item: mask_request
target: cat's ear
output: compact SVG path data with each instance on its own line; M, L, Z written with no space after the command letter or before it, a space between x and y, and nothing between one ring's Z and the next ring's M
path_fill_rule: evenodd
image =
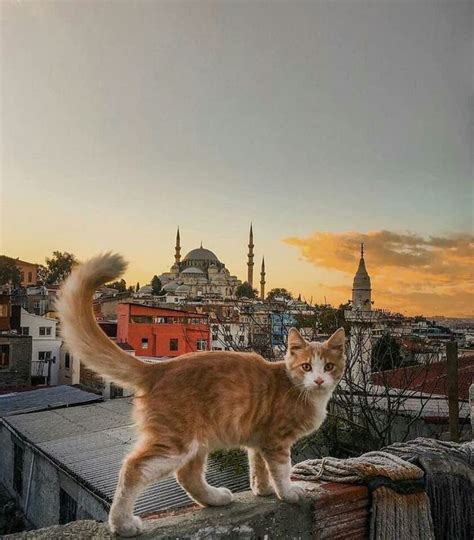
M333 350L341 353L344 351L345 339L345 330L341 327L332 334L326 342L326 347Z
M290 328L288 335L288 349L290 352L295 352L306 347L307 343L300 333L296 328Z

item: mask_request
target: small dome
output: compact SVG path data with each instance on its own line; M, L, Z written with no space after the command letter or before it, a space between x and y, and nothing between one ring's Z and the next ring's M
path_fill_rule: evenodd
M217 256L211 251L207 249L201 247L192 250L184 257L184 261L196 260L203 261L213 261L218 262Z
M176 290L179 286L176 282L172 281L163 286L163 290L170 292L176 291Z
M149 284L141 287L138 291L139 294L151 294L153 289L152 290L152 286Z
M189 267L182 271L181 274L196 274L203 275L204 273L200 268L194 267Z
M190 291L190 287L187 285L183 285L185 284L178 286L176 290L177 293L188 292Z

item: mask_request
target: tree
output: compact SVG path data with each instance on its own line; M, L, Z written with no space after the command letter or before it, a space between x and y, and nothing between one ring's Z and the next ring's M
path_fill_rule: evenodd
M109 283L106 284L106 287L115 289L120 292L124 292L127 290L126 281L123 279L118 280L120 281L116 281Z
M257 297L258 293L257 290L252 288L248 282L243 283L237 287L236 294L237 297L240 298L244 297L253 299Z
M51 258L46 258L46 283L51 284L55 284L64 280L71 273L72 269L78 262L76 258L72 253L66 252L54 251Z
M152 294L154 295L158 295L161 293L162 289L162 285L161 281L158 277L157 275L154 275L151 281L152 290Z
M349 325L346 323L344 313L345 309L349 309L347 304L341 304L338 309L328 305L323 305L318 307L319 315L319 328L321 333L327 334L331 334L341 327L344 327L347 333L349 330Z
M140 288L140 286L139 282L136 283L135 292L138 292Z
M375 344L373 348L371 361L372 367L372 371L383 371L398 368L402 365L402 358L400 345L394 337L387 333L385 333Z
M37 275L38 283L42 285L46 283L48 273L48 269L43 265L38 265L37 271Z
M287 301L289 301L293 299L291 292L284 288L272 288L267 295L267 300L272 301L276 299L277 298L282 298Z
M9 257L2 255L0 258L0 286L11 284L15 287L19 286L21 282L21 275L19 270L16 264L15 260Z

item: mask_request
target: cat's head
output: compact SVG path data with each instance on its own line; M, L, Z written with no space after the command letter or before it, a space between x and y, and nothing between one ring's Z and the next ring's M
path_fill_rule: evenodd
M288 345L285 360L288 372L292 381L300 387L318 392L332 392L340 381L344 372L345 364L344 348L345 344L345 332L343 328L339 328L330 338L323 342L307 342L296 328L290 328L288 335Z

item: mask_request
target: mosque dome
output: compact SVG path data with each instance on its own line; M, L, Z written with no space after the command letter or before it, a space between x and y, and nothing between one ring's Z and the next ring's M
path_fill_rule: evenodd
M179 285L176 282L172 281L163 286L163 290L167 292L175 292Z
M192 289L187 285L183 284L183 285L178 286L176 290L177 293L186 293L190 291Z
M217 256L211 251L205 248L202 247L191 250L184 258L183 261L204 261L211 262L209 261L219 262Z
M204 273L200 268L194 267L188 267L181 272L181 274L188 275L196 274L197 275L204 275Z

